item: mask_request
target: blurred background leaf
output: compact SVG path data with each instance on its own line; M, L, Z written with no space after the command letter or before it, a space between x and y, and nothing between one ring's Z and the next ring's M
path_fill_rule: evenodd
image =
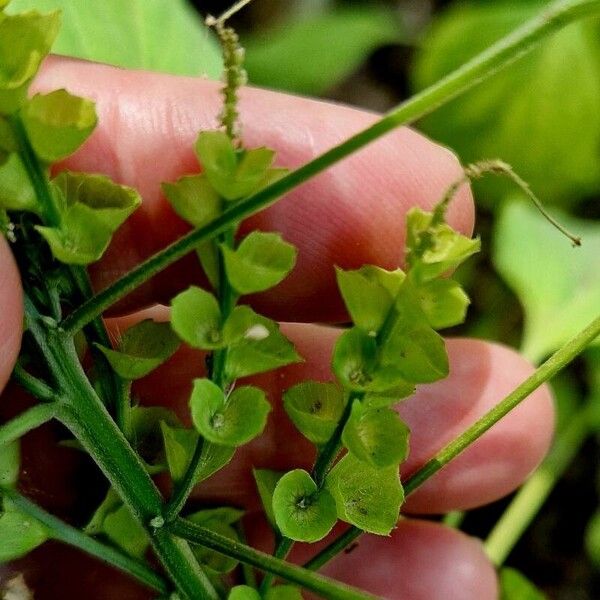
M494 263L499 272L513 289L524 307L525 317L522 351L531 360L536 363L561 346L596 317L600 311L600 223L575 219L564 214L557 215L559 221L584 239L582 247L574 248L532 207L525 204L525 200L517 199L503 207L497 221L494 244Z
M600 95L600 58L597 23L587 21L571 26L549 39L533 53L477 88L427 117L421 124L424 131L455 150L465 162L500 157L514 168L546 202L573 204L600 186L600 111L597 106ZM413 80L417 90L431 84L518 26L548 2L514 2L455 3L435 21L425 37L414 67ZM507 188L505 184L489 180L480 188L497 199Z
M341 8L299 20L278 25L275 29L260 30L253 35L244 37L247 54L246 66L251 81L256 84L294 92L317 95L322 94L356 70L372 50L384 44L398 41L402 38L400 21L392 11L376 5L353 8Z
M29 9L35 9L41 12L62 9L62 27L53 49L54 53L135 69L142 69L184 75L206 75L213 78L220 77L221 61L219 49L195 12L185 0L14 0L10 3L8 12L14 13Z

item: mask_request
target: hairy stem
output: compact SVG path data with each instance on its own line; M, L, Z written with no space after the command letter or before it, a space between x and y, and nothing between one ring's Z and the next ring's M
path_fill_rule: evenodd
M250 197L229 208L219 217L207 225L196 229L145 261L93 298L89 300L64 320L63 327L68 332L75 332L146 281L197 247L200 242L206 241L224 232L232 225L267 207L283 195L360 149L396 128L411 123L428 114L482 82L512 63L534 48L546 38L577 19L600 12L600 0L561 0L552 4L539 15L480 54L435 84L406 101L369 127Z
M47 384L29 373L19 364L17 364L11 376L14 381L27 392L36 398L45 402L50 402L56 399L56 394Z
M163 528L155 529L150 524L155 517L161 516L164 507L160 493L150 478L142 462L112 419L91 385L80 364L71 339L58 329L48 330L28 297L25 301L28 329L43 350L43 355L60 392L61 402L60 420L75 436L89 453L133 514L149 533L155 551L182 596L190 599L217 600L217 596L210 582L197 563L187 543L176 538Z
M13 490L1 488L0 495L6 497L23 513L28 515L43 525L47 530L52 539L79 549L128 574L151 589L162 594L166 594L170 591L168 584L164 579L148 566L142 562L132 558L110 546L103 544L45 511L25 497Z
M35 429L54 418L57 414L58 410L54 404L47 403L36 405L22 413L8 422L0 426L0 447L10 443L18 439L30 431Z
M194 543L231 557L264 571L271 573L314 592L325 598L333 600L359 600L374 599L372 595L355 589L349 586L311 572L259 551L186 520L179 518L168 526L171 532Z
M545 362L538 369L503 400L493 408L460 436L451 442L415 473L405 482L404 488L407 497L477 440L496 423L517 406L534 391L564 368L600 335L600 317L598 317ZM362 531L355 527L351 527L308 562L304 566L313 570L320 568L356 539L362 535Z

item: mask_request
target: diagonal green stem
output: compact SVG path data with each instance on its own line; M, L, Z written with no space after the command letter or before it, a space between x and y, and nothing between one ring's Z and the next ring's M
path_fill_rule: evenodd
M497 521L485 542L485 550L491 561L497 566L501 566L542 506L552 490L581 448L592 431L596 407L589 404L578 412L559 435L550 453L539 468L524 485L515 496L501 518Z
M0 426L0 446L10 443L18 439L30 431L35 429L54 418L57 414L58 410L54 404L47 403L36 405L22 413L8 422Z
M411 123L428 114L482 82L512 63L537 46L544 39L577 19L600 12L600 0L560 0L551 5L539 15L480 54L435 84L405 102L365 129L264 189L231 207L209 224L193 231L145 261L93 298L87 301L63 321L63 328L70 333L74 333L143 283L196 248L198 244L223 233L234 224L267 207L283 195L360 149L396 128Z
M437 453L432 459L406 480L404 487L406 496L412 493L477 440L488 430L517 406L534 391L553 377L573 360L591 343L600 335L600 316L599 316L545 362L536 371L505 398L462 434ZM319 569L352 542L362 535L362 531L355 527L351 527L307 563L305 567L314 570Z
M179 518L167 527L171 532L194 543L231 557L306 588L330 600L374 600L374 596L320 575L311 572L298 566L286 562L259 551L184 519Z
M13 490L1 488L0 495L9 499L22 513L26 514L39 522L47 529L51 538L81 550L128 574L153 590L163 594L169 593L169 587L166 581L146 564L134 559L110 546L103 544L45 511L25 497Z

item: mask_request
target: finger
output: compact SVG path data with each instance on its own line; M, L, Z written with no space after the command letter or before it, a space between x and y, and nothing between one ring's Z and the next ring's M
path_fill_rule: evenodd
M553 403L546 387L538 390L451 463L412 495L404 506L407 512L438 513L477 506L494 500L514 490L538 464L548 449L553 431ZM416 394L400 404L398 410L411 429L410 456L402 468L403 480L423 465L448 442L459 435L497 403L531 373L532 369L517 353L499 345L473 340L458 339L447 342L450 361L450 376L442 382L419 386ZM250 380L267 391L274 409L265 432L260 438L240 449L232 463L224 470L202 484L197 491L198 497L222 500L256 508L256 496L251 474L251 468L291 469L297 467L310 468L315 456L314 448L296 432L281 405L281 393L296 383L307 379L326 380L331 378L329 360L339 329L302 324L288 324L282 327L306 361ZM171 405L189 423L188 401L192 379L202 374L203 359L198 352L183 348L170 362L136 385L135 392L143 403Z
M17 268L5 238L0 233L0 363L0 392L1 392L9 378L17 358L20 347L23 321L23 304L21 284Z
M498 595L496 574L479 541L460 532L432 522L411 520L401 520L389 537L365 535L322 568L319 572L389 600L496 600ZM244 524L249 541L254 546L269 553L273 551L273 537L264 521L253 516L245 519ZM340 535L342 529L338 526L328 538L315 544L295 544L289 558L292 562L303 564L327 545L331 537ZM317 598L307 593L306 598Z
M321 570L325 574L390 600L497 600L498 594L496 574L479 541L454 530L430 522L409 520L400 522L389 538L365 536L349 554L343 553Z
M285 320L322 321L339 319L343 312L335 286L333 265L357 267L368 262L391 268L401 264L406 210L415 205L430 209L462 172L454 155L406 127L384 137L288 195L284 200L252 219L244 227L277 230L299 248L298 263L292 275L275 289L253 299L261 311ZM187 228L173 213L159 191L160 181L169 181L199 169L191 147L200 128L215 128L220 102L217 83L203 80L120 70L106 66L54 58L47 61L36 86L45 90L63 86L74 92L96 100L101 122L81 151L65 163L69 168L107 173L120 182L137 187L144 197L144 204L119 231L101 263L91 268L96 287L102 288L183 233ZM374 122L378 116L346 107L250 88L242 90L240 110L244 125L244 140L249 146L266 145L277 149L279 165L295 168ZM137 292L121 309L170 299L175 292L200 278L196 259L192 256L173 267ZM450 208L449 223L468 234L473 226L473 206L470 192L465 187Z

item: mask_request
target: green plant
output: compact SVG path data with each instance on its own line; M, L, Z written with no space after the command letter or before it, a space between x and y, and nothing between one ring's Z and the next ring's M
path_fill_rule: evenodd
M239 242L235 235L241 219L271 203L284 193L384 133L427 112L471 86L571 19L598 10L598 2L558 2L553 13L537 20L468 65L349 140L294 172L274 168L272 150L244 147L237 117L237 90L245 79L237 37L221 18L213 22L223 46L226 81L220 130L200 132L195 149L204 171L163 187L175 211L196 229L97 296L92 295L84 266L100 258L115 231L139 204L138 194L103 177L66 172L51 178L47 167L74 151L89 135L97 120L91 103L60 91L27 99L27 89L58 28L57 14L2 15L0 119L0 199L3 226L24 276L27 337L13 378L41 402L0 429L3 513L0 519L2 561L19 556L51 538L75 545L122 569L162 595L175 590L179 597L219 598L217 573L232 571L238 560L268 573L259 587L265 597L299 596L290 586L270 587L274 575L330 598L362 598L368 595L282 561L294 541L319 541L340 518L354 527L310 563L318 567L363 531L386 535L396 523L403 498L451 460L532 391L558 371L599 334L598 319L562 349L504 401L401 485L397 465L407 457L409 431L390 406L413 392L414 386L445 377L448 367L444 343L436 331L462 321L469 300L458 284L441 276L477 251L479 243L454 232L444 221L451 192L429 213L414 209L408 217L406 273L367 266L355 271L337 271L338 284L354 326L340 337L331 362L338 383L304 382L286 392L285 407L295 426L319 449L312 473L299 469L283 474L262 470L255 473L259 491L279 543L273 558L242 543L237 526L241 513L227 506L182 515L192 487L227 464L238 447L261 434L270 407L261 388L236 385L237 379L301 360L276 323L237 303L239 298L277 285L294 266L296 250L276 233L252 232ZM105 474L112 487L83 533L41 510L15 490L19 472L18 437L51 418L62 422ZM128 330L114 348L99 318L102 312L152 275L191 250L197 252L213 291L192 287L172 299L171 326L146 320ZM174 353L180 341L207 352L207 377L195 381L189 404L194 428L184 428L170 412L131 405L131 382L148 374ZM175 488L165 501L150 476L168 470ZM167 572L165 579L142 560L149 544ZM80 357L83 336L95 368L85 372ZM233 589L230 597L258 597L253 585ZM113 545L97 542L96 535L103 534Z

